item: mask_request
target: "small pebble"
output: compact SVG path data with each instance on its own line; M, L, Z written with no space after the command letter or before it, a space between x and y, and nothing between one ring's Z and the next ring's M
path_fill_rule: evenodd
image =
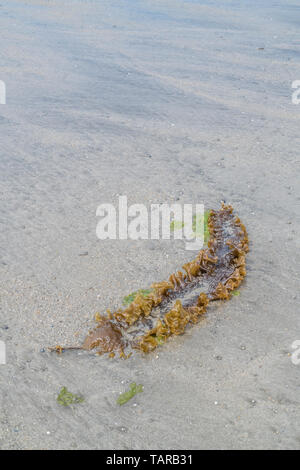
M118 429L118 430L123 433L127 433L128 432L128 428L124 427L125 426L121 426L116 428Z

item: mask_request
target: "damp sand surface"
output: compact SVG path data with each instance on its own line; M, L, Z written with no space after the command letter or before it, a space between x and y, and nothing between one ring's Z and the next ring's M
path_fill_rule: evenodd
M7 105L0 105L0 226L0 340L7 344L7 365L0 365L0 448L5 449L207 449L300 448L299 380L300 368L291 362L292 342L300 339L299 308L299 129L300 107L292 103L292 81L300 79L299 8L298 1L157 1L2 0L0 8L1 50L0 78L7 86ZM94 328L93 314L119 308L125 295L163 279L194 257L181 240L99 241L96 237L96 207L102 203L118 204L118 195L127 195L129 203L204 203L206 208L218 208L221 200L231 203L248 230L250 242L246 280L229 303L215 302L198 324L145 357L138 354L126 361L97 356L85 351L70 351L60 356L48 353L46 348L55 344L80 345L89 329ZM62 386L85 399L71 408L58 406L56 398ZM120 408L115 401L133 382L144 385L144 391Z

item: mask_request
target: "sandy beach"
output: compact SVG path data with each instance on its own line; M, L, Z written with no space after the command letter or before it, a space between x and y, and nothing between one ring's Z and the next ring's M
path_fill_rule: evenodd
M300 366L292 362L292 344L300 339L299 264L299 202L300 106L292 102L292 82L300 79L299 1L295 0L185 0L50 0L2 0L0 7L0 80L6 84L6 104L0 104L0 340L6 343L7 359L0 367L0 449L300 449ZM79 345L94 323L94 313L119 308L125 295L163 279L194 257L181 240L98 240L96 209L102 203L117 204L119 195L127 195L128 204L174 203L204 203L206 208L219 208L222 200L231 204L247 228L250 241L246 279L240 287L240 295L211 306L203 319L181 336L175 337L149 355L135 354L130 360L111 359L80 351L52 354L46 349L57 344ZM55 399L62 386L84 396L84 402L70 407L60 406ZM143 385L144 391L122 407L115 402L132 381Z

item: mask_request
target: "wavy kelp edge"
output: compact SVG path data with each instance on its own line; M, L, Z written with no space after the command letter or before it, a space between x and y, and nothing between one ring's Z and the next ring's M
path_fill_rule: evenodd
M246 229L238 217L234 216L233 209L230 205L222 204L221 210L217 211L211 210L208 220L208 227L210 236L207 248L200 250L196 258L182 266L182 271L178 271L170 276L168 281L151 284L152 292L146 296L138 294L126 309L119 309L113 313L108 311L106 315L96 314L95 319L98 325L94 330L90 331L81 347L65 348L58 346L50 349L59 352L68 349L96 350L97 354L109 353L110 357L114 357L115 352L119 352L120 357L127 358L133 353L126 354L127 348L136 349L147 353L164 343L170 336L183 334L188 324L197 323L200 317L205 313L210 302L216 300L226 300L230 298L232 292L240 285L246 274L245 256L248 251L248 237ZM177 298L194 289L202 284L205 286L199 296L183 305L182 299ZM151 318L152 312L171 302L171 308L166 311L163 316ZM137 333L127 334L135 325L147 325L148 331L141 335ZM141 331L141 327L134 331Z

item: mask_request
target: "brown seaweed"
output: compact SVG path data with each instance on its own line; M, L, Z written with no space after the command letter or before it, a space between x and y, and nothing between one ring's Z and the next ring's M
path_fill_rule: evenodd
M248 251L248 237L245 227L234 214L231 206L223 204L219 211L211 211L208 220L208 227L210 236L207 248L200 251L195 259L182 266L182 270L170 275L169 280L153 284L149 295L138 294L127 308L105 315L96 314L97 327L89 333L81 347L69 348L56 347L51 349L61 353L64 349L74 349L95 350L98 354L109 353L112 357L117 350L121 357L128 357L124 351L128 349L135 349L148 353L166 341L170 336L183 334L188 324L197 323L199 319L206 311L208 304L212 301L229 299L233 291L239 286L246 274L245 256Z

